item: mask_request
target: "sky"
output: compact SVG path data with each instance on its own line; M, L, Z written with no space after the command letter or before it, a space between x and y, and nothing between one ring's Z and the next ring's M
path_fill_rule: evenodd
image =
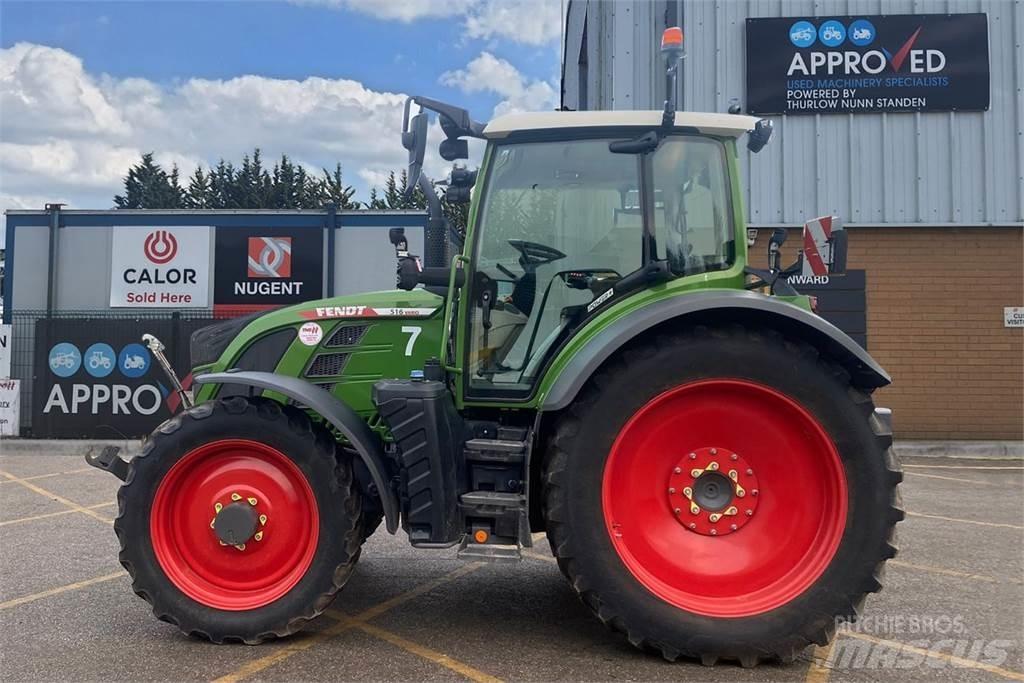
M557 107L562 0L319 0L204 2L60 2L3 0L0 4L0 208L42 208L46 202L66 202L70 208L110 208L129 166L150 150L166 168L177 163L184 177L223 158L235 161L258 145L268 162L284 154L314 171L341 162L345 176L365 201L371 186L380 186L388 171L403 167L406 155L399 142L402 105L407 94L422 94L467 107L477 121L515 110L549 110ZM439 179L447 170L434 149L428 149L427 173Z

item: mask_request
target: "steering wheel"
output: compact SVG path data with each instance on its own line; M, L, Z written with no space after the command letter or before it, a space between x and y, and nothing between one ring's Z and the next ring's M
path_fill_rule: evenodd
M538 243L524 240L515 239L511 239L507 241L511 246L520 252L520 263L528 272L534 270L540 266L566 257L566 254L552 247Z

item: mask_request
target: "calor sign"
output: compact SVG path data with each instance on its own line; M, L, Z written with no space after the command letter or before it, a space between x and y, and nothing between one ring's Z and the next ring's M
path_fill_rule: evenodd
M180 308L205 307L209 304L209 271L210 227L189 227L172 228L118 227L113 229L110 301L110 307Z

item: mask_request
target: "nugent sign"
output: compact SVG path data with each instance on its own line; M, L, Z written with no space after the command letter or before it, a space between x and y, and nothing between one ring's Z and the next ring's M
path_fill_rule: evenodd
M323 294L323 235L321 230L288 228L221 228L217 232L215 243L216 268L214 282L214 306L263 308L321 298Z
M113 232L111 270L110 307L181 308L202 308L208 306L210 234L210 227L149 228L145 227L114 227Z
M747 111L752 114L810 114L919 111L988 110L989 102L988 24L986 14L924 14L920 15L844 16L825 18L792 18L750 19L746 21Z

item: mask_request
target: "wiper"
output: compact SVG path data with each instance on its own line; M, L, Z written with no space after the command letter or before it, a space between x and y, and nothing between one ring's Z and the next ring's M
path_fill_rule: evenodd
M656 150L662 137L658 131L652 130L634 139L613 141L609 143L609 151L613 153L622 154L641 154L650 153Z

